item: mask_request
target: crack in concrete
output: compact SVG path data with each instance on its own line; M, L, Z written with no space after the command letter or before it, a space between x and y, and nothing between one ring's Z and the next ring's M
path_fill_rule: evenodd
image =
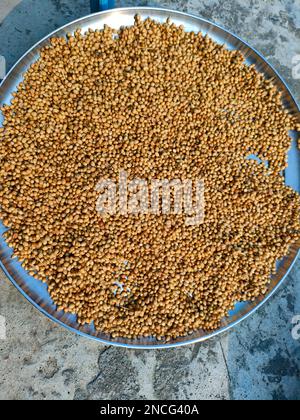
M229 392L230 390L232 382L231 377L231 376L227 360L225 354L225 353L221 340L219 340L219 344L221 349L221 351L226 368L227 373L228 377L229 385Z

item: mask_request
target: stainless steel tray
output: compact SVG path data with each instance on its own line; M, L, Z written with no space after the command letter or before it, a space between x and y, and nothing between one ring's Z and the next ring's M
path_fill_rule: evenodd
M248 65L255 64L258 70L265 74L266 79L273 78L275 83L282 92L285 106L295 114L299 114L299 109L287 86L278 74L266 61L260 54L236 36L217 25L195 16L169 10L157 8L124 8L103 12L85 17L73 22L54 32L37 44L21 58L8 74L0 88L0 98L1 104L9 103L11 99L11 94L16 90L17 86L22 80L23 74L33 62L37 60L41 48L49 43L49 38L55 36L63 36L80 28L85 31L89 28L100 29L106 24L117 29L121 26L134 24L134 14L140 14L143 18L150 17L161 22L170 17L173 22L179 25L183 24L187 31L201 32L207 34L216 41L225 45L230 49L238 49L246 55ZM164 348L190 344L206 340L219 334L231 328L262 306L284 281L291 269L299 253L299 246L291 247L290 254L278 264L278 273L272 278L267 296L262 297L251 303L237 303L236 307L222 323L220 330L208 334L204 331L198 331L186 337L182 337L167 343L159 341L153 338L129 340L120 338L114 339L107 335L97 331L91 326L80 326L76 321L76 317L62 312L58 312L48 293L46 285L29 276L18 261L11 258L12 252L1 236L5 230L4 226L0 223L0 265L10 280L17 288L34 306L51 319L70 330L86 337L97 340L102 343L132 348ZM300 192L300 154L296 144L297 133L293 132L291 136L293 141L291 150L289 154L289 166L286 172L286 183Z

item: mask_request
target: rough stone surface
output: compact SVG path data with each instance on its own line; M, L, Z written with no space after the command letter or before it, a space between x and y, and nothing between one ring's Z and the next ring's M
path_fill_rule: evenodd
M76 336L49 321L24 300L4 276L0 273L0 315L6 318L7 335L6 340L0 340L0 399L106 399L171 399L216 399L295 399L300 400L300 341L292 338L292 318L300 312L300 261L298 261L283 288L256 314L227 334L204 344L177 349L158 351L134 351L102 346L94 342ZM122 1L116 5L142 5L161 6L193 13L222 24L246 40L264 54L289 83L296 97L300 103L300 81L292 78L293 57L300 54L300 0L251 0L247 2L240 0L177 0L173 1L140 2ZM89 2L85 0L43 0L0 0L0 54L6 57L8 68L33 44L48 33L68 22L89 13Z

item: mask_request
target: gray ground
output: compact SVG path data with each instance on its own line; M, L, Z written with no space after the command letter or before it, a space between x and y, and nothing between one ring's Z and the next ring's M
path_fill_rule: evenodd
M0 277L0 315L6 316L7 340L0 340L0 399L217 399L300 399L300 340L292 339L292 318L300 312L300 262L299 260L285 285L263 309L228 334L204 344L178 349L159 351L133 351L102 346L74 335L55 325L30 306L9 283L1 273ZM287 81L300 102L300 81L292 78L293 57L300 52L300 0L227 0L178 0L174 1L138 2L120 2L124 5L159 5L196 14L220 23L241 36L264 54L276 67ZM8 68L34 43L51 31L65 23L89 13L89 0L0 0L0 55L6 56Z

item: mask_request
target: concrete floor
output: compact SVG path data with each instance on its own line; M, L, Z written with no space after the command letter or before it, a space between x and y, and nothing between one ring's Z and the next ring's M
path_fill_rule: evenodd
M215 399L300 399L300 340L297 333L292 337L292 319L300 313L300 262L299 260L283 288L256 314L229 333L208 343L179 349L160 351L132 351L102 346L67 332L49 321L26 302L1 273L0 278L0 329L2 315L6 318L7 335L6 340L0 330L0 399ZM173 1L139 2L120 2L124 5L159 5L196 14L220 23L238 34L263 53L275 66L288 82L300 103L300 81L292 78L292 69L300 52L300 0L251 0L247 2L242 0L177 0ZM33 44L52 30L89 12L89 0L0 0L0 55L6 56L8 68Z

